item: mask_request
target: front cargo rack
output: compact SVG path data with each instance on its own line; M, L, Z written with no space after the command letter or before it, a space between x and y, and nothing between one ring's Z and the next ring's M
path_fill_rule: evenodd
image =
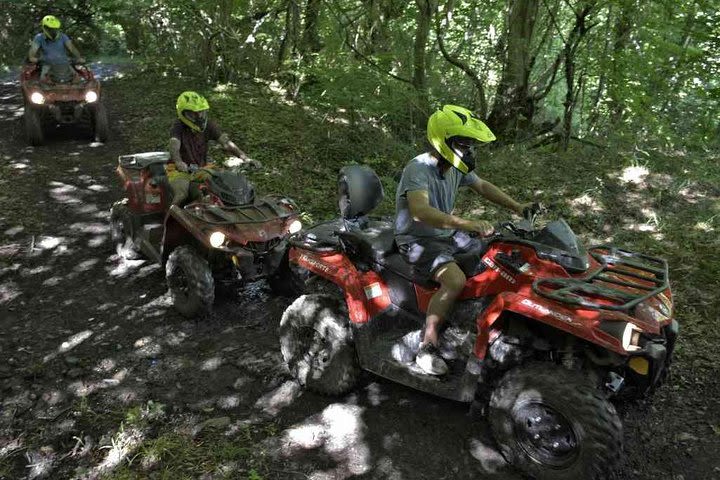
M600 264L598 268L583 278L552 278L536 280L533 284L533 291L537 294L553 300L595 310L630 311L642 302L669 289L667 260L600 244L587 250Z

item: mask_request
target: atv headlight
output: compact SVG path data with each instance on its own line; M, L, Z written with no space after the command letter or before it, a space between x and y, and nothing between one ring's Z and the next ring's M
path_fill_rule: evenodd
M210 245L214 248L218 248L222 246L225 241L226 237L226 236L223 232L217 231L215 232L214 232L210 235L209 240Z
M303 229L302 228L302 222L299 220L293 220L288 227L289 234L293 234L298 232Z
M45 98L43 94L39 92L33 92L30 97L30 99L32 103L40 105L40 104L44 104L45 100Z
M88 103L92 103L97 101L98 100L98 96L97 92L90 90L85 95L85 101Z
M623 348L627 351L636 351L640 350L639 342L641 330L637 326L632 323L627 323L623 332L622 340L622 344Z

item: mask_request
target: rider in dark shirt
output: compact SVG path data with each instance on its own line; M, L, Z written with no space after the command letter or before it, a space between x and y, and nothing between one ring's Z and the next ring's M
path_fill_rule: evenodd
M171 132L169 147L171 157L166 168L169 182L173 192L173 204L182 205L188 198L190 187L190 183L194 178L193 169L206 167L209 141L218 141L226 152L240 159L245 163L253 164L259 167L259 162L251 159L230 140L227 134L223 133L217 124L208 118L209 104L205 98L193 91L187 91L180 94L176 103L177 118L174 123Z

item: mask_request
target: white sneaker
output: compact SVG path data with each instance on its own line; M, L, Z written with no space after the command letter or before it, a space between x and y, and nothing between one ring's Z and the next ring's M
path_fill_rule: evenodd
M448 369L447 365L440 355L436 346L431 343L427 343L422 345L421 345L416 357L415 362L426 374L433 375L443 375L447 373Z

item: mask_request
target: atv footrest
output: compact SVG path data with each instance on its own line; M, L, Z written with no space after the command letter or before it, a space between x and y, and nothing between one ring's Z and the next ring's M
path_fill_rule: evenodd
M590 309L599 309L619 311L629 311L645 300L668 289L668 263L663 259L608 246L602 245L589 249L589 253L602 265L583 278L559 278L541 279L534 282L533 287L534 292L546 298Z

